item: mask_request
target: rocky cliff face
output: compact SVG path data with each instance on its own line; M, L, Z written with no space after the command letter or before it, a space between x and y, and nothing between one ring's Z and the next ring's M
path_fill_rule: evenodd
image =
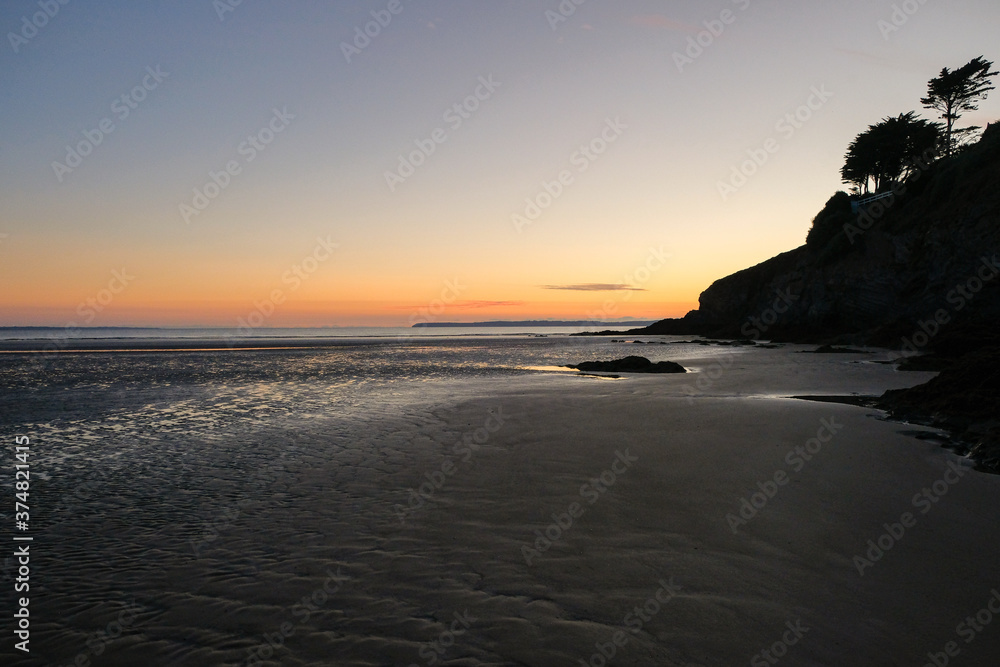
M667 320L647 328L650 333L698 333L714 336L825 342L864 342L895 347L916 339L916 347L923 347L946 327L1000 319L1000 179L1000 125L993 124L977 145L960 155L936 163L915 175L893 195L853 213L849 196L839 192L815 219L807 244L715 282L700 296L700 308L681 320Z
M982 469L1000 472L1000 171L1000 124L993 124L976 146L952 158L941 160L911 178L896 194L855 211L846 193L834 195L816 218L805 245L715 282L700 296L700 307L682 319L662 321L634 333L655 334L699 334L708 336L807 342L871 344L930 354L908 360L906 366L942 372L925 385L886 393L874 403L896 418L936 425L953 432L953 446L970 454Z

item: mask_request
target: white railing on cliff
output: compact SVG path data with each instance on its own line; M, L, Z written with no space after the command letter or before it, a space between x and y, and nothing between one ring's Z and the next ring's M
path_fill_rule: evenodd
M895 196L895 192L891 190L889 191L852 202L852 213L856 214L860 211L862 207L879 200Z

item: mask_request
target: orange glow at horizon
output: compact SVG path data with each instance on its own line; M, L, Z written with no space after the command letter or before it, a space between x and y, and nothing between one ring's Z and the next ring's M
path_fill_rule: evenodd
M689 276L686 281L668 261L655 272L597 272L591 276L609 279L610 289L596 291L571 280L551 285L558 276L586 277L575 256L551 257L551 265L540 263L516 278L506 276L504 265L460 266L445 279L426 267L396 266L389 270L377 266L366 252L336 254L324 263L304 264L291 250L280 260L219 255L211 259L188 260L179 270L169 253L105 244L86 256L70 251L44 250L44 239L25 236L16 240L17 252L7 265L9 289L0 302L0 326L237 326L251 318L265 327L323 326L409 326L416 322L507 320L617 320L625 318L648 320L679 317L697 306L697 295L704 286Z
M180 302L144 304L131 303L125 298L102 305L101 293L75 304L22 304L4 308L3 326L67 326L71 327L132 326L187 326L236 327L249 323L254 327L275 327L376 326L405 327L424 322L472 322L502 320L612 320L630 319L654 321L670 317L680 317L698 305L694 302L668 303L651 301L646 303L622 303L609 298L584 301L516 302L506 305L479 305L472 308L461 302L446 305L437 300L418 305L412 302L285 302L278 304L267 298L243 302Z

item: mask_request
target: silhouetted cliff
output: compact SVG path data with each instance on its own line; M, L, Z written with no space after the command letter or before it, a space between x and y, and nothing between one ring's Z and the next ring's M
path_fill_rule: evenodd
M815 219L805 245L714 282L700 297L700 308L681 319L662 321L631 333L662 334L700 334L708 336L806 342L867 344L923 353L903 366L941 372L926 384L909 389L887 392L875 403L896 418L939 426L952 431L962 448L987 469L1000 472L1000 246L1000 124L992 124L978 144L919 173L894 194L855 211L846 192L833 196Z
M699 309L678 320L665 320L636 331L643 333L697 333L710 336L822 342L849 342L901 347L925 330L929 343L941 329L960 323L1000 319L1000 263L1000 220L1000 124L990 125L980 142L963 153L931 165L889 196L853 214L851 198L844 193L835 194L816 218L805 245L717 281L701 294Z

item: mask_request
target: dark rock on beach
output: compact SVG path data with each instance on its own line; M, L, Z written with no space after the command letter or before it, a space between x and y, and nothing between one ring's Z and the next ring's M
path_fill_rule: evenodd
M655 363L644 357L634 356L629 356L622 359L607 361L599 361L585 362L575 365L568 365L566 367L588 372L622 372L645 373L687 373L686 368L676 363L668 361L663 361Z
M878 401L878 407L887 411L890 418L939 427L947 430L964 445L964 451L978 462L980 469L1000 473L1000 347L991 347L975 351L949 362L939 375L926 383L909 389L887 391Z

